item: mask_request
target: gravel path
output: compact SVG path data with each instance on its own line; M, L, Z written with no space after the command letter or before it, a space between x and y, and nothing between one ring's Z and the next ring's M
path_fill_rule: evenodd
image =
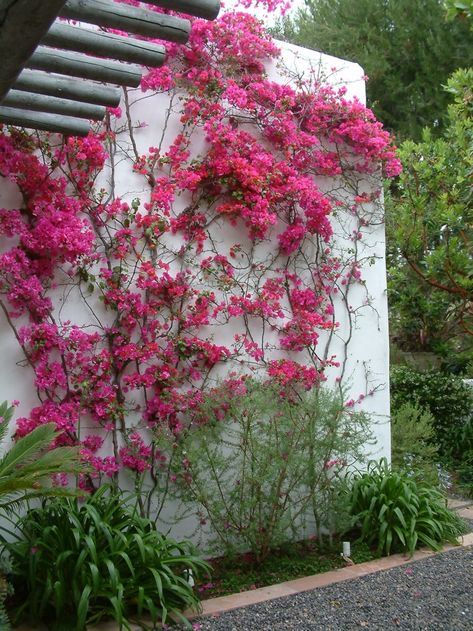
M362 629L383 631L392 629L406 631L473 631L473 546L450 551L407 565L291 596L227 612L215 618L203 618L192 622L199 623L201 631L348 631Z

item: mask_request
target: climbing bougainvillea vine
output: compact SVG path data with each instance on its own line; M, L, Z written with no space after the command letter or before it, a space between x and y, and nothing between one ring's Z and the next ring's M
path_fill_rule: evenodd
M106 124L84 139L32 133L4 127L0 136L0 174L16 184L23 198L19 208L0 211L3 250L0 256L0 305L34 374L39 404L18 422L17 435L25 435L38 425L53 420L62 432L57 442L81 445L82 453L95 472L83 484L93 484L124 469L157 482L168 456L159 451L155 438L163 426L178 434L182 429L182 418L195 410L195 422L207 422L198 414L203 392L216 387L215 420L223 419L227 396L244 394L245 374L255 372L280 384L282 390L292 387L310 389L326 379L326 367L343 363L343 358L331 356L329 343L338 326L336 304L361 277L362 260L357 257L357 246L370 226L378 191L365 183L382 169L388 177L400 171L388 134L360 102L346 100L343 89L335 90L320 80L273 82L266 77L265 65L279 57L278 47L265 33L261 23L246 13L228 12L212 23L195 19L188 45L168 45L168 65L146 72L140 90L126 94L121 111L110 111ZM167 115L159 129L146 127L149 149L140 150L144 122L134 123L134 105L155 92L167 96ZM344 212L350 217L350 251L343 254L334 247L334 216ZM139 196L120 189L118 174L128 168ZM225 398L218 395L217 377L225 380Z

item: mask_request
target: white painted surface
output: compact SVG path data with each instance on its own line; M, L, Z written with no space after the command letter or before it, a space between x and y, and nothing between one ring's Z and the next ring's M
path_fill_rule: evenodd
M372 456L390 456L389 399L388 321L386 291L385 252L384 226L380 223L360 245L362 254L373 258L373 264L363 267L363 277L366 281L366 290L361 286L355 286L350 290L349 303L355 311L360 309L348 348L345 374L351 397L355 399L372 388L380 388L371 396L367 396L359 408L371 413L375 423L373 428L377 441L376 448L370 447ZM297 74L314 73L318 76L326 76L334 85L346 85L349 97L356 97L364 103L365 91L362 68L355 64L286 44L282 44L284 65ZM33 385L32 373L24 364L20 349L2 314L0 314L1 357L0 368L0 400L20 400L19 415L27 415L31 407L38 404ZM156 145L165 120L168 103L167 97L161 95L147 98L138 90L130 95L137 101L133 108L134 121L147 121L147 126L136 130L135 134L139 152L145 154L150 146ZM118 164L116 173L117 195L129 201L136 197L146 198L147 193L144 189L142 179L131 171L129 162L124 161ZM338 305L336 312L341 324L329 353L342 357L345 344L350 335L347 318L343 316L343 309ZM73 322L86 323L90 317L76 299L70 301L61 316L62 320L70 318ZM2 180L0 184L0 206L13 209L19 202L18 194L13 185ZM163 142L164 146L173 140L179 128L178 114L172 114ZM222 245L235 243L237 228L228 227L220 237ZM221 328L216 333L216 342L223 343L233 337L234 330ZM332 368L328 373L328 385L334 385L341 369ZM276 63L268 70L271 78L277 79L281 72ZM351 246L350 240L339 239L337 246L342 251ZM118 139L121 146L127 147L127 136L123 135ZM371 306L362 308L366 298L369 293ZM346 218L341 218L339 227L346 227ZM107 171L103 175L103 185L107 186ZM327 182L320 182L321 188L327 186Z

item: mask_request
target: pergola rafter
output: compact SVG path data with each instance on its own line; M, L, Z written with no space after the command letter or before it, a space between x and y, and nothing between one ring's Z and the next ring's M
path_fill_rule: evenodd
M0 0L0 58L4 61L0 67L0 122L73 135L86 135L90 129L87 119L100 120L105 116L105 106L117 106L120 98L120 90L103 84L139 86L143 71L141 66L158 67L165 62L165 46L138 39L70 25L57 19L61 17L104 28L112 28L137 35L176 42L185 43L189 37L191 25L189 20L108 0ZM220 0L144 0L144 4L170 9L206 19L216 19L220 8Z

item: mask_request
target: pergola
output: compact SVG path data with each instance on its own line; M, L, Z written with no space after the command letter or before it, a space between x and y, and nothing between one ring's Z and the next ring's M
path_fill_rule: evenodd
M70 135L88 135L90 120L103 120L107 106L117 107L122 93L118 86L138 87L144 67L159 67L164 63L166 50L163 46L141 39L103 32L99 29L83 28L84 23L103 28L111 28L135 35L185 44L189 37L191 25L189 20L109 0L0 0L0 122ZM144 4L156 6L211 20L218 16L221 0L145 0ZM63 18L79 22L82 26L75 26L58 19Z

